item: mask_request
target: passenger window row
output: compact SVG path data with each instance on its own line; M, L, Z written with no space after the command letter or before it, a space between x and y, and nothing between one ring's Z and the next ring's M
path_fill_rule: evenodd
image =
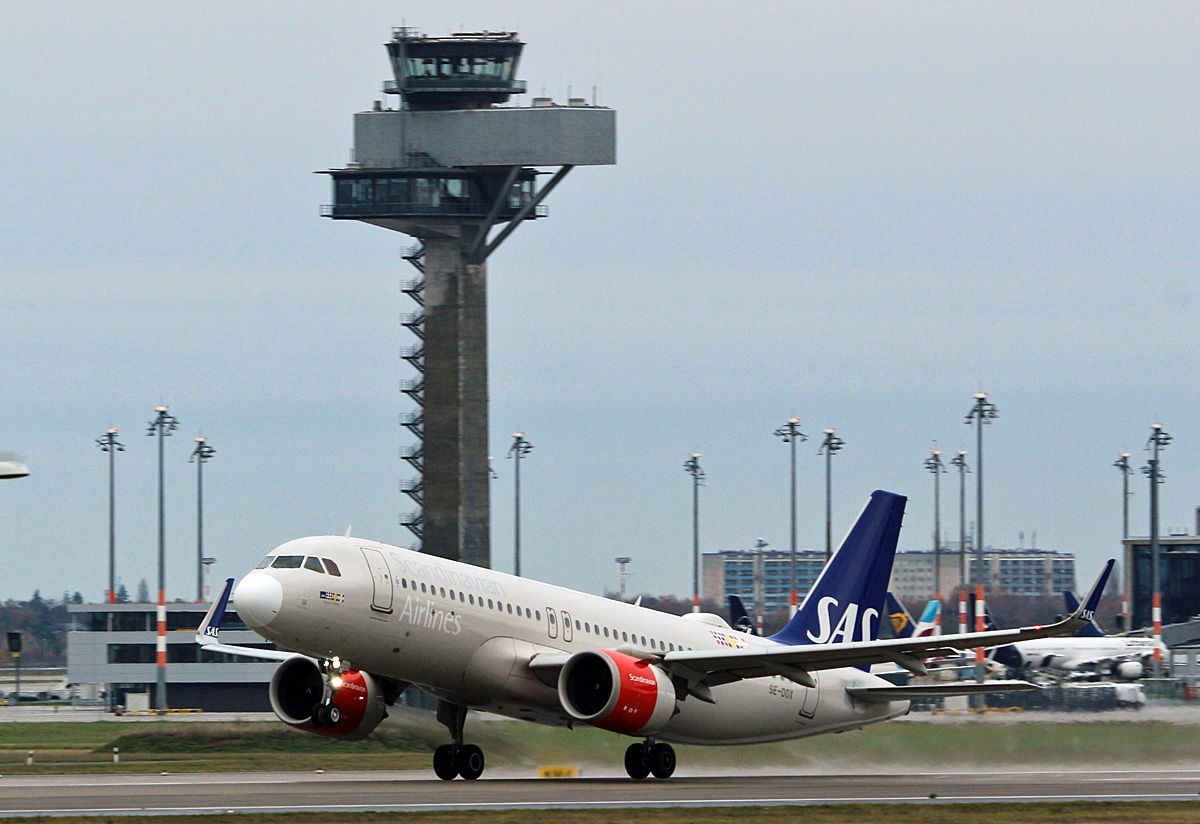
M400 578L401 587L412 590L415 594L419 590L421 594L426 594L481 607L485 607L485 599L481 596L477 597L473 594L460 592L412 580ZM541 621L541 610L535 610L488 598L486 602L486 608L533 620Z
M625 631L621 631L618 639L618 630L614 628L602 627L575 618L574 625L576 630L615 640L619 640L625 643L639 643L644 647L666 651L682 650L691 648L669 642L665 642L652 637L648 639L645 635L630 634Z

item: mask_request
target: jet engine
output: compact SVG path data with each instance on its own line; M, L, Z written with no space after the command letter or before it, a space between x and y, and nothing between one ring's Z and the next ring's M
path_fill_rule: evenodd
M359 740L370 734L386 716L384 686L369 673L357 670L347 670L334 678L331 701L328 707L322 706L324 683L319 665L310 658L297 657L285 661L277 668L271 680L269 695L273 710L283 722L295 728L318 734L349 740Z
M676 691L668 675L661 669L649 661L611 650L589 650L572 655L561 670L558 682L558 692L561 704L573 718L596 727L620 733L650 735L662 729L674 714L676 703Z
M1139 661L1124 661L1116 665L1113 670L1114 674L1119 678L1126 680L1136 680L1142 677L1145 672L1145 666Z

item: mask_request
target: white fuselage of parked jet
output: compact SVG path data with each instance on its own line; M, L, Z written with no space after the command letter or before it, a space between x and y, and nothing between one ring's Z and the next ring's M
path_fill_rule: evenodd
M627 648L644 657L679 650L711 651L782 646L773 641L735 631L717 616L694 614L682 617L379 543L343 537L311 537L283 544L240 582L233 597L239 616L260 635L284 648L319 660L338 656L344 665L414 685L450 703L547 724L570 726L578 722L565 712L554 680L528 665L535 655ZM859 668L842 668L813 672L814 688L777 676L751 678L713 687L711 704L693 697L682 700L654 738L695 744L736 744L774 741L861 727L907 713L908 701L867 702L853 697L846 688L886 686L885 681ZM310 557L335 562L330 564L303 563Z
M1126 662L1148 664L1157 648L1165 661L1167 650L1162 643L1152 638L1132 636L1103 636L1099 637L1063 637L1038 639L1020 642L1012 645L1020 655L1023 667L1052 669L1070 672L1108 669Z

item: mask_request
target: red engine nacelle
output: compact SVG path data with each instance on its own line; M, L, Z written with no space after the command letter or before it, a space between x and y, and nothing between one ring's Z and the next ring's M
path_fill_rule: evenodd
M676 704L676 692L668 675L650 662L611 650L576 652L559 672L558 691L561 704L573 718L603 729L626 734L652 734L662 729L673 715Z
M350 740L359 740L370 734L386 716L384 692L379 682L368 673L357 670L348 670L340 675L341 683L333 692L331 704L337 708L337 720L322 724L314 716L314 710L323 698L324 685L318 664L311 659L298 657L286 661L278 667L271 680L269 695L273 710L282 721L295 728L323 735Z

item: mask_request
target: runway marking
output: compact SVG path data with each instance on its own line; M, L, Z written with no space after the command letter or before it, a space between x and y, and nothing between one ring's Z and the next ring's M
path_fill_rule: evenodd
M217 778L239 784L310 784L313 780L361 783L378 783L402 781L433 781L429 776L384 774L377 776L330 772L322 774L301 773L296 775L254 777L250 774L198 773L165 781L157 781L158 775L147 775L141 780L106 781L101 778L63 781L73 787L154 787L203 785ZM977 772L926 772L862 774L858 773L804 773L756 774L753 778L770 779L790 778L811 779L855 778L864 780L877 779L907 779L915 777L962 777L976 779L995 776L1064 775L1081 777L1105 775L1116 775L1124 778L1091 780L1132 780L1132 776L1143 775L1159 776L1200 774L1198 767L1155 770L1136 769L1060 770L1024 770ZM49 775L40 777L29 776L0 778L0 789L6 786L45 786L60 782L39 779L62 779L71 777ZM702 774L697 776L677 775L679 780L720 778L734 780L748 778L742 775ZM528 776L484 777L484 781L541 782L537 777ZM585 781L624 780L624 776L615 773L611 776L587 776L572 780Z
M582 807L606 808L699 807L743 806L804 806L824 804L958 803L986 802L993 803L1029 803L1059 801L1165 801L1198 798L1196 793L1168 793L1164 794L994 795L956 796L939 796L935 799L924 796L869 797L763 798L695 799L669 799L617 801L539 802L474 802L458 803L298 805L166 807L91 808L5 811L3 815L11 817L132 814L143 815L219 814L231 812L247 814L260 814L286 812L393 812L499 810L527 809L531 810L576 809Z

